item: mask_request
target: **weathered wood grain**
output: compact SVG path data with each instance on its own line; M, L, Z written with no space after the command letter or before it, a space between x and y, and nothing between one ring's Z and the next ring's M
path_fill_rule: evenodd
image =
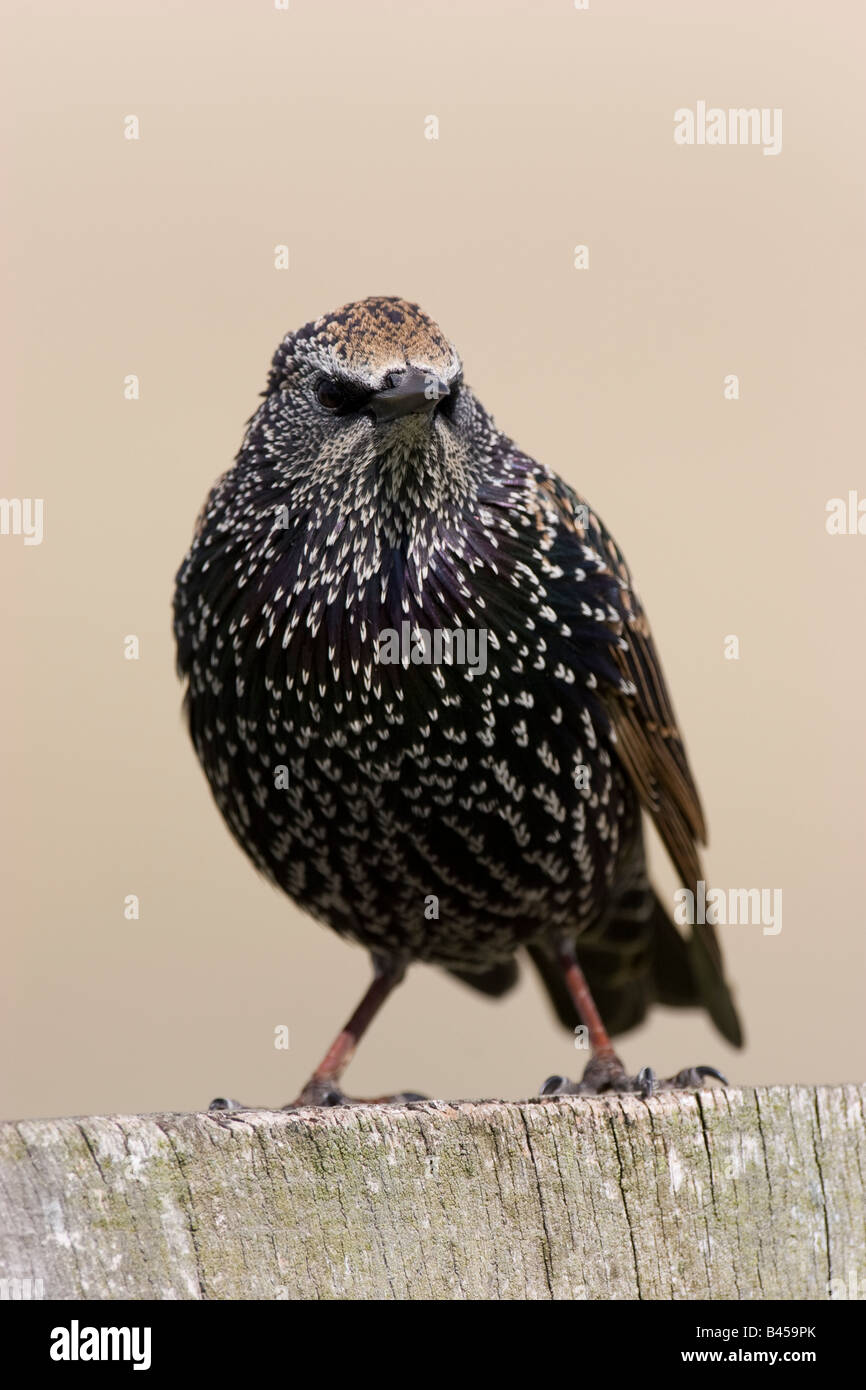
M281 1299L679 1299L683 1298L820 1299L866 1288L864 1086L711 1091L654 1098L562 1099L521 1103L424 1103L402 1108L103 1117L28 1121L0 1126L0 1272L14 1296L17 1280L41 1280L44 1298Z

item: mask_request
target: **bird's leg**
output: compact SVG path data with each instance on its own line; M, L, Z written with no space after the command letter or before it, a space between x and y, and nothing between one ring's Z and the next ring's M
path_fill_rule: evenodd
M346 1097L338 1084L363 1035L387 998L404 977L406 967L374 956L374 978L354 1012L296 1099L284 1108L291 1109L313 1106L325 1106L398 1103L424 1099L420 1094L408 1092L363 1100Z
M575 1083L561 1076L551 1076L542 1084L541 1095L596 1095L606 1092L635 1092L647 1097L660 1090L701 1089L707 1076L712 1076L727 1084L723 1075L714 1068L706 1066L686 1068L670 1079L659 1080L650 1067L644 1067L636 1077L630 1077L614 1048L591 994L585 977L578 962L574 945L569 939L558 942L557 954L567 987L579 1016L588 1030L591 1049L591 1056L580 1082Z
M348 1097L340 1089L339 1082L363 1035L391 992L402 980L405 974L405 965L373 955L374 977L357 1007L296 1099L282 1108L286 1110L308 1107L330 1107L344 1105L403 1103L426 1099L421 1094L411 1092L362 1100ZM210 1110L242 1110L256 1108L233 1100L220 1098L210 1103Z

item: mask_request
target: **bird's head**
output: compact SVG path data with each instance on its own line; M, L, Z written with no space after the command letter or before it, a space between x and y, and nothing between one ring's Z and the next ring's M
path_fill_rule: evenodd
M264 397L249 424L234 466L217 483L201 516L181 579L214 614L229 605L245 638L264 643L280 628L293 653L306 647L322 629L335 651L341 624L354 634L346 649L356 652L360 630L369 646L372 633L433 601L431 576L435 576L435 599L450 622L450 595L465 594L464 572L484 555L493 567L496 543L484 530L492 525L491 504L508 516L514 489L499 482L494 458L506 443L463 380L459 355L440 329L416 306L396 298L373 297L343 307L287 335L274 355ZM237 577L231 586L224 582L228 572Z
M449 500L465 501L479 430L489 421L464 383L459 354L436 324L416 306L398 298L373 297L349 304L287 335L274 355L263 404L251 422L245 445L304 493L332 502L339 499L347 510L374 508L379 517L397 521L403 502L416 518L418 506L436 512Z

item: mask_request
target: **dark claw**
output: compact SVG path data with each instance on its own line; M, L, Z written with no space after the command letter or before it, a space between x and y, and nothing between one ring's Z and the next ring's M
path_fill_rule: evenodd
M684 1069L671 1079L667 1086L671 1089L704 1089L703 1083L705 1077L713 1077L727 1086L729 1084L727 1078L715 1068L708 1066L697 1066Z
M656 1077L655 1073L651 1067L647 1066L640 1071L637 1077L638 1086L643 1097L647 1099L652 1097L655 1089L656 1081Z
M727 1077L714 1067L708 1066L699 1066L694 1069L699 1077L711 1076L721 1081L725 1086L730 1085Z
M566 1078L558 1075L553 1075L548 1077L541 1087L539 1093L541 1096L558 1094L561 1088L569 1084Z
M220 1111L242 1111L254 1108L236 1100L223 1097L218 1097L211 1101L208 1107L209 1111L215 1110Z

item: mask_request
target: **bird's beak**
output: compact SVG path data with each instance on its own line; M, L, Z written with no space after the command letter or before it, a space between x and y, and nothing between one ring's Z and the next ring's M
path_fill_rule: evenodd
M375 392L368 403L368 408L372 411L377 422L389 421L409 414L433 411L440 401L450 394L449 388L435 373L421 371L413 366L400 374L391 373L388 379L392 384L386 389Z

